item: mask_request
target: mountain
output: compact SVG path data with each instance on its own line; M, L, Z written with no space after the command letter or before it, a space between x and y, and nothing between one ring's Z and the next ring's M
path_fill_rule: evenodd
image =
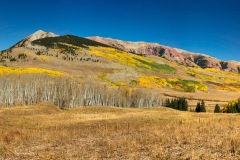
M41 30L39 30L34 33L25 38L19 42L15 45L12 47L29 47L31 46L31 42L35 40L36 40L48 37L56 37L60 36L56 34L51 32L45 32Z
M176 62L179 64L189 67L214 68L219 70L240 73L240 63L235 61L224 61L204 54L200 54L187 51L180 49L162 45L157 43L135 42L125 41L109 38L105 38L97 36L93 37L88 37L84 38L71 35L60 36L54 33L50 32L46 32L39 30L25 38L10 48L18 48L20 47L44 51L49 48L59 47L69 50L69 44L72 46L84 47L85 46L93 46L112 47L124 51L138 55L145 56L151 55L163 58L172 62ZM5 58L10 56L4 56Z
M177 62L177 63L192 67L197 66L201 67L202 68L213 68L225 71L235 72L240 73L240 64L236 62L230 61L223 61L207 55L194 53L179 49L166 46L155 43L137 42L132 42L119 40L108 38L104 38L97 36L95 37L86 37L89 39L120 49L129 52L140 55L152 55L161 57L171 61Z
M89 83L89 79L94 81L94 85L103 84L108 87L118 89L122 91L136 89L142 89L139 95L148 91L152 93L159 93L163 98L170 97L185 97L194 101L202 99L216 102L223 101L225 102L229 100L238 98L240 90L240 74L235 74L240 72L239 67L239 62L233 61L226 62L206 55L189 52L184 50L170 47L155 43L137 42L132 42L100 37L91 37L85 38L72 35L66 35L60 36L50 32L45 32L40 30L28 36L9 49L0 52L0 73L11 74L23 73L38 74L66 75L82 82Z

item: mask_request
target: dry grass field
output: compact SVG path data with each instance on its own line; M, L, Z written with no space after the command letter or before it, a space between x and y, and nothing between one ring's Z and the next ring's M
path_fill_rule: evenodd
M42 103L35 106L4 108L0 108L0 159L100 159L191 159L240 159L240 140L239 138L240 128L239 114L224 114L204 113L182 112L163 107L153 108L140 108L136 109L107 107L81 107L73 109L63 110L49 103Z

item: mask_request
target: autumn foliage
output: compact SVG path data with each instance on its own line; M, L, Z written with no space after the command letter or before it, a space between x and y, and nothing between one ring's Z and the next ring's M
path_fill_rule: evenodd
M240 113L240 98L239 98L236 100L230 101L229 103L224 106L223 111L225 113Z

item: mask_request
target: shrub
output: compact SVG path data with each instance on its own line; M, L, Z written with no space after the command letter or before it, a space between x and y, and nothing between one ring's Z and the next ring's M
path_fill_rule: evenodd
M22 53L18 55L18 58L20 59L24 59L28 56L24 53Z
M16 58L11 58L10 61L17 61Z

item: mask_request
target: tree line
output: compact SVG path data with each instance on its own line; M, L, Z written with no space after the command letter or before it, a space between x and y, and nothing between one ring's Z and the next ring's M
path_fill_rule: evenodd
M165 102L165 107L167 107L182 111L188 111L188 100L187 102L186 98L182 97L184 98L179 98L171 99L171 101L168 97Z
M8 75L0 76L0 106L28 105L34 105L39 103L43 101L48 101L62 108L71 108L81 106L104 106L127 107L150 107L161 106L161 101L160 97L158 93L147 92L146 90L139 89L135 89L124 87L110 87L106 85L97 83L90 80L81 80L81 81L68 77L57 77L41 74L18 74L16 75Z
M182 111L188 111L188 102L186 98L182 97L183 98L171 98L173 99L166 98L165 102L164 102L163 106L170 108L171 108ZM200 101L202 102L197 102L197 104L195 108L195 110L191 110L189 111L200 112L206 112L206 108L204 100ZM214 113L219 113L221 112L220 107L217 103L214 110ZM240 108L240 99L239 101L239 110Z

